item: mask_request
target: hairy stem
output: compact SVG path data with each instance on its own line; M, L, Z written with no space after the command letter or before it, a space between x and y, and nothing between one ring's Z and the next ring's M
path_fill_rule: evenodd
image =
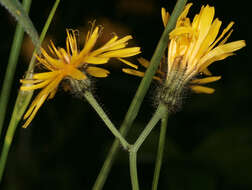
M152 190L157 190L158 184L160 173L161 168L162 164L164 148L165 147L166 133L167 128L168 114L164 114L163 118L161 119L161 123L160 134L158 148L157 156L155 166L153 181L152 186Z
M94 109L100 117L101 118L112 133L120 142L124 149L128 149L130 145L129 144L120 133L116 128L114 125L103 110L96 100L93 96L91 92L87 91L85 91L84 96L89 103Z
M137 152L133 152L135 151L129 153L130 172L132 186L132 190L139 190L138 176L137 171Z

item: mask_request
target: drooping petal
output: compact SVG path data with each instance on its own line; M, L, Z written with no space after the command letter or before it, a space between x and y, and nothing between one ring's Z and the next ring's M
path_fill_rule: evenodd
M116 57L120 58L124 57L128 57L136 55L140 53L140 48L138 47L133 47L131 48L127 48L111 51L105 53L100 55L99 57L107 58L111 57L109 58Z
M97 67L89 66L86 70L87 73L95 77L99 77L104 78L102 77L107 77L110 72L108 70L101 68Z
M143 72L131 69L129 69L123 68L122 71L128 74L137 76L142 77L143 77L145 73Z
M29 127L28 126L34 118L37 112L44 102L46 100L47 96L46 94L44 95L39 99L37 100L36 105L29 116L26 117L29 117L26 121L22 127L25 128Z
M203 68L203 64L214 57L217 57L223 55L228 54L232 52L236 51L246 46L246 44L244 40L241 40L232 42L222 45L218 46L212 50L204 56L201 59L198 64L199 66ZM204 67L206 67L209 65L205 65Z
M207 77L200 79L195 79L190 82L192 84L205 84L217 81L221 79L221 76L215 76L211 77Z
M190 85L191 90L195 92L196 93L198 93L211 94L215 92L215 89L203 86L196 85L192 85L191 87Z
M86 56L88 57L84 58L83 62L93 64L104 64L108 62L109 58L98 57Z
M230 56L235 55L234 53L228 53L218 56L216 56L210 59L201 65L198 70L200 72L202 72L206 71L207 67L213 63L214 62L221 60L223 60ZM205 74L207 74L210 72L208 71L209 72Z
M148 68L150 63L149 62L148 60L141 57L142 58L139 58L137 59L140 64L146 68Z
M134 64L133 64L130 62L124 59L119 58L117 59L124 63L136 69L138 69L138 66Z

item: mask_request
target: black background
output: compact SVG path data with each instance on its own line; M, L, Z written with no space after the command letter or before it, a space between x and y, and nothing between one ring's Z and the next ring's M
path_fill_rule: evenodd
M233 56L212 65L209 69L216 75L222 75L222 79L211 86L216 88L216 92L212 95L189 95L185 97L183 107L181 111L170 116L168 124L167 140L160 180L159 189L179 190L184 189L226 190L237 189L252 189L252 162L251 94L251 64L249 60L249 14L247 1L194 1L189 16L193 17L200 9L202 4L209 4L216 7L216 17L223 21L223 28L231 21L235 21L234 31L229 41L245 39L248 45ZM60 89L53 100L47 101L41 108L30 126L26 130L18 127L8 159L6 170L0 189L6 190L51 189L91 189L113 139L112 135L87 102ZM142 49L142 56L150 60L163 29L160 14L161 7L165 7L171 12L176 1L134 0L120 0L66 1L62 0L47 35L46 42L51 39L59 46L65 47L66 28L79 29L82 41L89 26L88 22L96 19L96 23L104 26L103 35L100 40L101 44L110 38L114 32L121 36L132 34L134 39L129 45L139 45ZM122 121L139 83L141 78L126 75L120 71L124 64L113 61L105 67L110 69L111 75L104 79L94 79L94 93L100 103L114 123L119 126ZM140 185L140 189L150 189L154 167L154 163L159 131L158 125L140 149L138 159L138 168ZM0 7L1 31L0 55L1 59L0 70L0 86L1 86L7 64L16 22L4 8ZM131 189L127 152L121 150L105 185L103 189ZM16 73L4 128L5 133L19 86L19 79L23 77L30 59L32 48L29 38L25 38ZM154 83L144 101L138 116L127 139L133 143L152 115L155 109L152 96L156 85ZM30 12L30 16L37 30L41 31L44 23L53 4L53 1L33 1ZM0 140L2 145L3 139L3 134ZM132 59L135 64L137 59Z

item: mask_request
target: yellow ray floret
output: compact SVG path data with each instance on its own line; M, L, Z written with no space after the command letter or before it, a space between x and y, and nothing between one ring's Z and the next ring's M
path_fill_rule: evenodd
M129 35L120 39L116 34L104 45L98 49L94 49L96 43L101 32L101 28L97 26L95 28L93 23L93 28L88 32L83 50L79 51L77 46L76 31L72 30L67 30L66 49L60 48L56 48L52 41L48 47L51 54L51 56L45 49L41 48L41 56L36 56L39 63L48 71L40 73L33 74L31 78L19 80L23 84L20 89L23 91L30 91L38 89L42 89L41 90L31 104L24 116L26 121L23 127L27 127L31 122L39 109L45 101L47 99L52 99L57 91L59 85L63 79L86 80L87 78L87 74L96 77L108 77L109 71L105 69L93 66L91 65L95 64L98 65L107 63L111 58L115 58L120 61L134 68L138 67L123 58L131 57L140 53L140 48L136 47L126 48L129 40L133 37Z

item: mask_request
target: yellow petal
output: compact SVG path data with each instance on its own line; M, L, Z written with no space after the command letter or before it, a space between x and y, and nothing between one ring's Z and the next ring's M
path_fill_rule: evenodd
M224 35L230 30L234 23L235 22L230 22L228 26L224 29L222 33L212 45L210 46L208 51L210 51L219 41L220 39L221 41L221 37L222 39Z
M216 19L215 19L209 30L209 31L206 37L202 43L198 51L197 56L198 58L202 56L208 49L209 47L213 42L215 40L220 28L222 22L220 20Z
M137 70L123 68L122 71L125 73L136 76L140 77L144 77L144 74L146 73L139 71L135 71ZM160 82L162 82L162 79L160 77L154 76L153 79L158 80Z
M138 66L134 64L133 64L130 62L126 60L119 58L117 59L124 63L136 69L138 69Z
M150 63L148 60L141 57L142 58L136 59L138 60L140 64L146 68L148 68L148 67Z
M192 3L188 3L185 7L183 11L178 18L177 22L177 26L181 21L185 20L183 19L186 18L187 15L191 6L192 6Z
M235 55L234 53L228 53L218 56L216 56L210 59L204 63L199 67L199 72L204 72L207 68L208 66L212 64L212 63L217 61L222 60L230 56ZM208 74L209 73L205 74L208 75ZM211 76L211 73L210 74Z
M119 57L117 58L123 57L127 57L136 55L140 53L140 48L138 47L133 47L129 48L126 48L118 50L114 50L114 51L107 52L99 56L100 57L110 58L115 57Z
M73 30L69 31L68 29L67 31L67 37L66 41L67 49L68 54L70 54L70 50L71 48L71 51L74 56L77 55L78 50L77 47L77 43L75 34ZM69 47L70 45L70 48Z
M49 55L47 53L43 48L41 48L41 52L44 57L44 58L47 62L48 63L54 67L57 68L61 68L65 65L64 64L60 59L55 59L53 58ZM41 62L42 64L44 63L42 62Z
M109 58L96 57L88 56L85 58L84 58L83 62L93 64L104 64L108 62Z
M214 82L221 79L221 76L214 76L212 77L207 77L205 78L192 80L190 83L193 84L205 84L209 83Z
M199 16L199 21L198 25L197 30L199 34L198 35L198 39L189 58L189 62L193 62L193 59L194 61L196 55L198 52L201 45L208 33L211 26L212 21L214 17L214 13L215 11L214 7L211 7L207 5L207 6L203 8Z
M56 88L49 94L48 99L50 99L54 98L55 95L57 91L57 88Z
M128 74L136 76L143 77L145 73L144 72L136 71L137 70L123 68L122 71Z
M51 78L59 74L59 71L53 71L51 72L37 73L33 75L33 79L36 79L43 80Z
M179 36L183 34L193 34L195 32L192 27L177 27L179 28L175 28L172 32L171 31L169 35L170 39L175 38L177 36Z
M44 66L49 70L53 71L54 70L56 69L44 59L39 57L40 56L35 55L37 60Z
M161 12L162 19L164 27L167 25L168 21L168 20L170 16L169 12L167 12L165 8L162 7Z
M28 79L20 79L20 82L23 84L33 84L37 83L42 82L42 80L38 80Z
M197 85L193 85L189 87L192 88L190 89L196 93L200 93L211 94L215 92L215 89L207 87Z
M101 68L89 66L86 70L86 72L95 77L107 77L110 72L108 70Z
M58 77L50 83L42 90L41 91L36 97L33 101L26 113L25 112L24 119L27 119L29 116L29 118L26 122L23 127L27 127L34 117L36 113L46 99L48 97L49 93L53 92L58 86L62 79L62 77L60 76Z
M83 51L82 49L79 55L79 57L82 57L88 53L94 46L97 40L99 35L98 36L99 28L100 27L96 27L95 29L88 39L83 49Z
M56 54L58 58L61 58L61 54L60 53L55 46L53 42L53 41L50 40L50 42L51 46L54 51L53 55L54 54Z
M199 67L205 68L209 65L204 65L204 67L202 67L203 64L209 60L215 57L217 57L223 55L228 54L232 52L236 51L246 46L246 44L244 40L241 40L232 42L222 45L218 46L212 50L200 59L199 64L198 62Z
M50 80L46 80L37 84L29 85L24 85L26 86L22 85L20 89L20 90L25 91L37 89L45 87L46 85L52 81L51 78Z
M29 115L29 117L26 121L24 125L21 127L26 128L28 127L28 126L31 122L35 116L37 112L42 105L46 99L47 96L45 95L41 97L36 103L36 107L32 111L31 115Z
M204 68L206 69L202 70L203 73L208 76L211 76L212 74L209 70L208 68Z
M72 67L70 72L68 72L68 75L77 80L83 80L87 78L85 74L79 70L74 68L73 69Z
M225 44L228 39L231 35L233 31L232 29L227 35L218 45L222 45Z

